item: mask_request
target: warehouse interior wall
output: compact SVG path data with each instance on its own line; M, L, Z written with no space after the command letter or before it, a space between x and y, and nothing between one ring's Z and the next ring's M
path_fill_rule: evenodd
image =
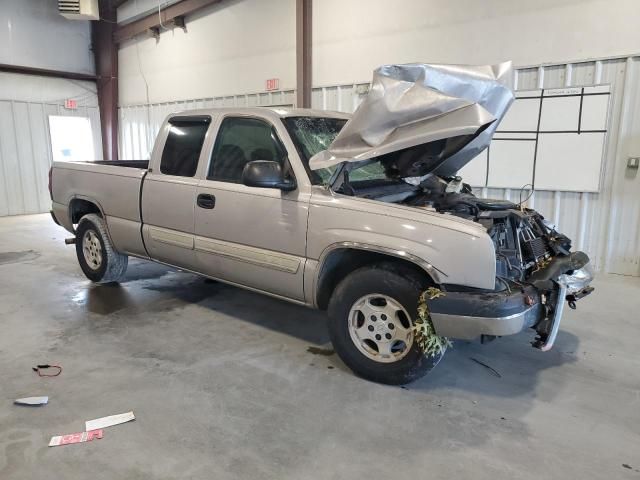
M280 78L280 87L293 88L295 81L295 0L228 0L187 17L187 34L180 28L162 30L158 39L142 36L121 45L119 52L119 75L120 105L161 102L260 91L264 90L266 78Z
M624 56L640 52L640 36L637 31L640 20L640 9L636 0L488 0L481 2L473 0L405 0L395 3L382 0L318 0L313 3L313 86L337 85L368 81L374 68L385 63L430 62L482 64L510 60L519 66ZM263 92L266 79L279 77L281 89L295 88L295 0L227 0L187 17L187 34L180 29L163 30L159 40L143 36L125 43L120 50L120 106ZM151 0L135 0L125 3L119 10L119 20L125 21L150 12L157 3ZM610 33L610 25L616 25L615 36Z
M0 73L0 216L45 212L50 210L50 201L47 189L47 173L52 161L52 153L49 134L49 115L78 116L90 118L93 136L93 144L99 146L101 142L99 117L95 83L46 77L9 73ZM46 69L90 74L94 73L94 60L91 51L91 27L89 21L70 21L59 15L57 11L57 2L46 0L1 0L0 8L0 63ZM70 110L64 109L64 102L69 99L77 101L77 109ZM101 158L101 148L95 148L95 158Z
M426 63L487 64L511 59L516 66L521 66L628 55L640 52L640 6L637 0L482 0L409 0L391 3L384 0L323 0L313 2L313 85L331 85L368 80L373 69L383 64L419 62ZM615 33L610 32L612 24L616 26Z
M117 22L121 24L129 23L142 17L158 11L158 0L128 0L121 5L117 10ZM163 8L176 3L181 0L161 0L160 4L162 9Z
M46 69L94 74L94 59L90 48L91 40L91 27L89 21L70 21L58 14L56 1L44 0L1 0L0 6L0 63L6 64L27 66ZM35 37L38 41L34 42Z

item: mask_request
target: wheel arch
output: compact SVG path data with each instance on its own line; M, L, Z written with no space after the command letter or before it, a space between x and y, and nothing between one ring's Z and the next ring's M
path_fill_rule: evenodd
M71 225L75 225L79 223L80 219L84 216L91 213L96 214L103 219L106 219L103 209L97 201L91 198L83 196L74 196L69 200L68 214Z
M333 292L342 279L359 268L369 265L384 263L391 263L404 267L422 278L427 282L437 284L442 283L441 276L445 275L428 262L406 252L378 246L348 242L344 242L327 247L323 253L318 264L318 268L314 283L314 303L321 311L326 309Z

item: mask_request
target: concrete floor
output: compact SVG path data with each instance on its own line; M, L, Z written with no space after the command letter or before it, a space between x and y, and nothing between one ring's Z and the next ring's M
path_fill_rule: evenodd
M529 347L530 333L504 338L485 346L458 342L432 374L406 388L382 386L361 380L348 371L336 356L308 352L308 346L329 348L323 314L142 261L131 261L126 280L119 286L94 286L80 273L73 247L63 245L66 234L45 215L0 218L0 479L273 479L439 478L510 479L640 479L640 279L611 276L598 278L596 294L580 303L578 311L568 311L554 350L546 354ZM50 436L84 430L84 420L134 410L137 421L107 429L103 440L48 449ZM65 369L58 378L40 378L30 370L37 363L60 363ZM49 394L50 404L39 408L13 406L14 398ZM502 374L500 378L470 358L485 362Z

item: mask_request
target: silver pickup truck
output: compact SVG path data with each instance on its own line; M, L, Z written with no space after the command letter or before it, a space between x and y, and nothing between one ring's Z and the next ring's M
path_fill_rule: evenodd
M546 351L554 343L566 298L570 305L591 291L589 260L583 252L570 252L570 240L550 227L538 213L511 202L476 198L459 177L434 174L427 164L418 180L407 181L406 149L387 152L368 161L343 162L311 170L310 159L331 146L350 117L338 112L275 108L233 108L200 110L170 115L162 125L149 161L55 162L50 177L54 221L73 234L78 260L85 275L94 282L114 282L124 277L128 256L156 261L227 283L328 312L330 335L335 349L347 366L366 379L392 384L404 384L430 371L443 354L425 355L415 340L414 326L420 293L433 286L443 293L427 303L436 334L459 339L486 339L513 334L532 328L538 333L532 345ZM450 143L437 140L420 144L418 153L424 161L424 147L443 165ZM482 126L470 131L468 142Z

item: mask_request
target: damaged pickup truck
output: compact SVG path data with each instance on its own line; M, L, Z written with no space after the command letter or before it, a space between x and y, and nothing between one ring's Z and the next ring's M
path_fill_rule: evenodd
M510 64L477 67L415 64L385 66L376 70L370 92L353 116L334 112L279 108L244 108L210 109L172 114L164 121L149 161L55 162L50 175L54 220L72 233L78 260L86 276L94 282L113 282L123 278L129 256L152 260L289 301L328 311L330 336L337 353L354 372L368 379L389 384L405 384L429 372L444 354L424 355L414 329L420 294L431 286L444 294L428 300L429 313L436 335L460 339L488 339L534 329L533 347L549 351L556 338L565 302L574 307L577 300L591 292L592 275L587 254L571 251L571 241L530 208L506 201L477 198L455 173L488 146L497 125L513 100Z

